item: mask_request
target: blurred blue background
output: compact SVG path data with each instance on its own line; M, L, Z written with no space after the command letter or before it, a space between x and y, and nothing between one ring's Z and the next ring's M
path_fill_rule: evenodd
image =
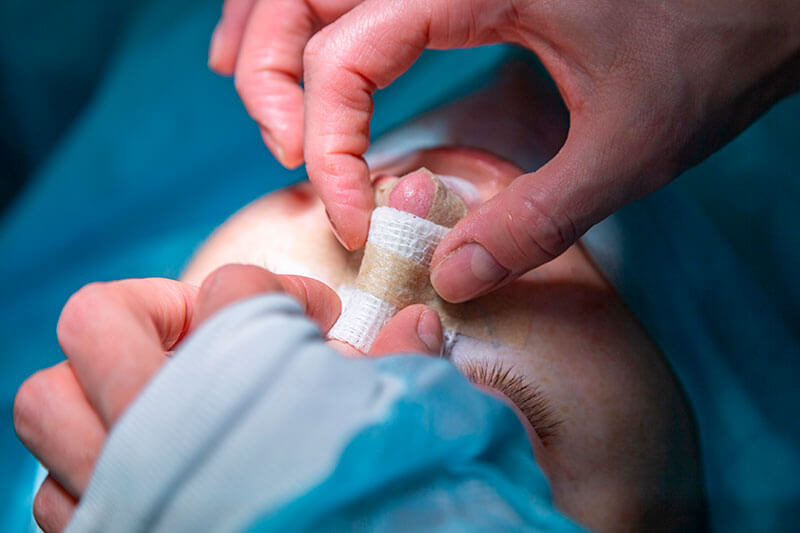
M12 0L0 5L0 334L0 531L24 531L29 521L35 463L16 439L11 422L11 407L16 388L30 374L63 358L54 335L58 314L69 295L90 281L149 276L177 276L195 247L232 212L259 195L302 178L304 173L284 171L268 154L236 94L231 80L216 76L206 68L207 43L222 6L219 0L114 1L76 0L66 3ZM793 279L800 268L799 206L800 196L800 97L782 102L730 146L684 176L679 185L730 239L733 253L784 322L796 344L800 335L800 285ZM505 55L502 46L476 50L427 53L409 74L376 96L373 137L460 92ZM790 417L797 418L797 404L777 408L768 401L743 415L771 419L794 458L800 442L797 423L784 430ZM729 481L767 486L763 494L800 506L799 486L773 483L761 474L780 465L753 465L748 478ZM778 371L795 379L800 353L780 353ZM740 528L785 524L781 516L745 519ZM753 353L767 361L774 354Z

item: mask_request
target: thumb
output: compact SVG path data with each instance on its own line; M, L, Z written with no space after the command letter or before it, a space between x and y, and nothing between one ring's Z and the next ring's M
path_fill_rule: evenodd
M439 245L432 260L431 282L438 294L449 302L463 302L489 292L510 282L526 272L557 257L579 238L592 225L611 213L614 206L621 205L614 196L610 179L605 178L600 170L600 151L574 138L569 138L561 150L550 162L539 170L516 178L509 187L461 220ZM617 189L624 190L619 183Z
M376 356L401 353L416 353L434 355L440 355L443 339L443 331L439 317L436 312L424 305L416 304L405 308L395 315L382 329L373 343L369 353L370 356Z
M206 277L199 290L194 306L194 313L191 324L193 329L223 308L241 300L261 294L273 292L284 292L295 298L303 308L306 315L319 326L323 333L327 332L339 316L341 304L335 292L322 282L302 276L278 275L254 265L228 264L217 269Z

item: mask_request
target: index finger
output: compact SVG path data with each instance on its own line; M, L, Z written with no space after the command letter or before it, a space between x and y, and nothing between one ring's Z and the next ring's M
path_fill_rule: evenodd
M384 87L409 68L425 48L427 40L421 28L426 21L420 12L407 14L405 22L411 32L388 31L395 22L396 8L387 9L377 2L368 1L358 6L319 32L309 42L304 53L305 87L305 127L304 151L309 177L326 207L334 230L342 243L350 250L361 248L366 240L370 214L373 204L368 169L363 157L369 145L369 123L372 113L372 95L377 88Z
M97 411L106 427L111 427L127 406L166 360L166 352L174 347L189 330L197 287L168 279L151 278L89 284L71 297L62 311L57 328L58 340L90 402Z
M309 177L325 205L337 235L349 250L360 248L366 241L370 213L373 206L368 169L363 157L369 145L369 123L372 113L372 95L377 89L385 87L406 71L427 47L442 48L468 47L499 40L497 28L503 25L502 6L487 0L475 0L456 10L449 1L409 0L400 2L381 0L367 0L316 34L306 46L304 58L305 83L304 150Z

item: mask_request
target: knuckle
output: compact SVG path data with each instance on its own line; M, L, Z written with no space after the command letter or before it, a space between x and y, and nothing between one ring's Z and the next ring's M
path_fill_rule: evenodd
M306 44L303 54L303 58L304 66L307 67L314 64L315 61L325 54L325 49L328 39L328 32L323 29L312 36Z
M506 231L514 248L514 253L525 262L538 262L551 260L564 251L576 238L575 226L569 218L555 213L547 207L545 202L535 193L529 193L518 196L516 201L512 202L505 219Z
M313 70L316 67L329 66L335 64L338 57L347 57L347 50L342 49L348 44L345 42L338 43L343 39L337 39L334 31L334 26L326 26L312 36L308 41L303 51L303 66L305 71Z
M327 153L313 154L309 153L307 159L306 166L310 179L327 206L331 202L348 205L355 205L363 201L363 197L367 194L364 190L369 182L367 171L353 153ZM362 153L366 149L353 143L347 148L353 148L358 153Z

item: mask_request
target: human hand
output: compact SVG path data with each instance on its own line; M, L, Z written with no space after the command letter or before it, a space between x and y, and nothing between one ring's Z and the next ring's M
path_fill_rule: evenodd
M535 51L554 79L570 112L570 131L561 151L539 171L520 176L508 189L462 220L436 250L432 284L447 301L463 301L506 284L524 272L558 255L594 224L626 204L658 188L726 143L779 99L800 87L800 13L792 1L727 0L720 2L523 2L511 0L394 0L340 1L296 0L228 0L211 46L210 66L221 73L235 73L237 88L250 114L260 123L267 145L286 166L296 166L305 157L309 176L322 198L340 240L351 250L364 245L372 203L364 154L368 145L373 92L391 83L413 63L424 48L467 47L502 41L517 43Z
M278 276L255 266L225 265L209 275L200 287L166 279L136 279L88 285L72 296L63 309L57 328L58 340L68 360L32 375L19 389L14 405L14 424L19 438L49 472L37 494L33 506L34 517L45 532L60 531L65 528L89 482L89 478L108 434L126 408L141 391L184 337L218 310L237 301L260 293L281 291L296 297L308 315L325 333L338 317L341 308L338 296L323 283L299 276ZM381 343L375 342L374 354L390 351L438 352L439 346L430 351L418 335L418 324L435 319L441 344L441 327L434 312L432 316L415 306L398 314L381 333Z

